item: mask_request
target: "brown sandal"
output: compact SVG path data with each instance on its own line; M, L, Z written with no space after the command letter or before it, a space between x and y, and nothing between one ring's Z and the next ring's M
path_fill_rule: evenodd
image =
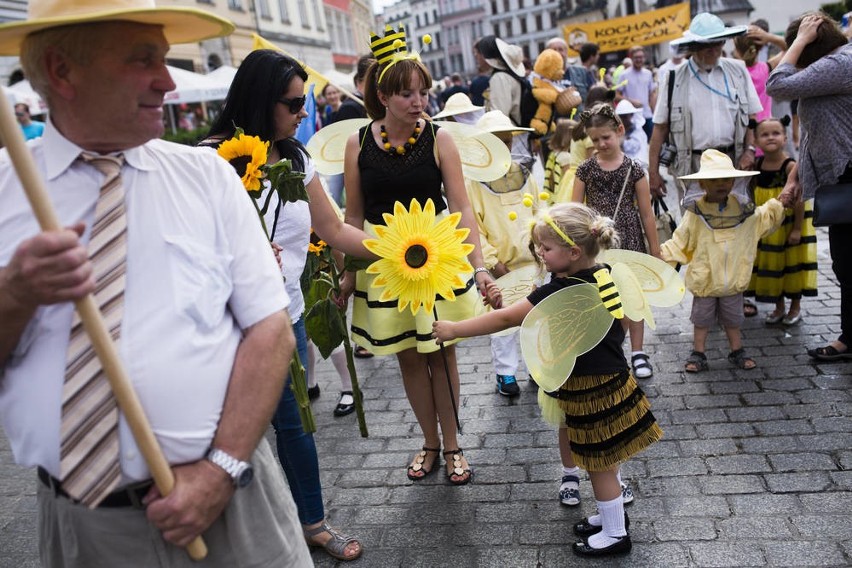
M442 452L448 465L452 465L453 469L447 473L447 477L451 484L459 486L468 484L472 480L473 474L471 467L463 468L461 458L463 455L463 450L457 449ZM447 456L451 456L449 459Z
M743 370L751 370L756 369L757 365L753 358L747 356L743 348L740 348L729 353L728 357L727 357L730 363Z
M432 463L431 467L427 469L424 464L428 453L436 453L440 452L440 448L430 448L423 446L421 451L417 455L408 467L407 476L411 481L420 481L434 471L438 461L439 456L436 456ZM422 471L422 475L414 475Z

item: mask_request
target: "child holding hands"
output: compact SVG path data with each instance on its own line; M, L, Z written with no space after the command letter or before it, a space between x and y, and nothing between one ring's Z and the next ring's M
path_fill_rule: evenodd
M622 322L613 319L611 327L598 345L578 357L572 373L560 388L549 394L540 388L539 401L545 417L554 416L553 408L558 408L559 426L567 431L574 462L589 471L599 513L574 524L574 532L584 539L574 544L572 551L581 556L604 556L629 552L632 546L617 472L620 464L661 438L662 432L650 410L650 405L632 375L621 346L626 335ZM525 299L475 318L458 322L438 321L433 324L433 336L439 342L465 337L489 334L519 325L534 306L555 292L580 283L597 283L594 273L603 267L595 260L601 248L608 248L618 244L618 237L611 220L578 203L561 203L538 215L531 236L540 260L551 275L550 281L534 291Z
M775 303L775 309L766 316L766 324L795 325L801 321L801 296L817 296L817 265L816 234L812 223L813 200L804 201L798 200L792 208L785 209L785 217L781 227L759 241L751 281L745 295L755 297L756 301ZM754 178L753 193L755 205L759 206L771 199L779 196L795 163L786 153L786 128L790 123L790 118L786 116L781 118L768 118L759 122L755 129L755 143L762 151L762 155L758 157L755 166L759 174ZM789 311L785 309L785 297L790 299Z
M784 206L775 198L771 198L758 208L747 198L746 178L759 172L737 170L728 156L713 148L702 152L699 172L679 178L695 181L698 187L689 187L684 201L685 209L684 215L672 238L661 246L661 257L668 262L686 264L685 285L694 296L690 320L694 326L693 351L686 360L685 371L695 373L709 369L705 349L710 329L718 320L724 328L731 350L727 359L739 369L748 370L756 368L756 362L745 354L740 330L743 320L743 293L748 286L759 239L779 227L784 217ZM739 200L733 193L738 178L740 182Z

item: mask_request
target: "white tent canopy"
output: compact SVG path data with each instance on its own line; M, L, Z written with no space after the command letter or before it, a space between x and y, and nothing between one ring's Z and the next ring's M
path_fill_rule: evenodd
M195 103L205 101L222 100L226 97L231 81L224 82L221 78L217 80L207 75L203 75L167 65L167 69L176 85L176 89L165 94L164 103L169 104Z
M48 109L45 102L38 93L34 91L29 81L22 80L6 88L6 89L13 99L15 104L24 103L29 106L31 115L37 115L46 113Z

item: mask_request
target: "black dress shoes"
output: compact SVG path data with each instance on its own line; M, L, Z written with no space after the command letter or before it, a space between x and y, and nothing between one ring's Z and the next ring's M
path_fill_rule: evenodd
M603 548L593 548L585 541L581 541L574 544L572 548L573 552L579 556L592 557L602 557L628 553L632 548L632 543L629 534L619 538L615 543Z
M592 535L596 534L602 530L602 526L597 525L593 525L588 522L588 518L584 517L581 521L577 523L573 526L573 530L576 535L583 538L587 538ZM629 530L630 524L630 519L625 511L625 528Z

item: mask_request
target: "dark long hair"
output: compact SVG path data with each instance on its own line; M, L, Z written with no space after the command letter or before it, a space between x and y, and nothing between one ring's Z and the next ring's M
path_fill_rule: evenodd
M289 88L291 82L295 76L307 81L307 73L296 60L275 50L256 50L249 53L238 68L230 88L221 113L211 127L209 138L218 139L227 139L233 136L236 127L242 128L247 135L257 136L266 141L273 141L276 133L274 112L279 100ZM304 148L300 142L294 138L288 138L274 143L281 157L291 160L298 171L304 171L305 166L303 156Z
M848 43L849 40L845 36L836 21L822 11L811 11L803 14L788 25L785 36L785 41L789 48L798 35L799 27L805 17L813 15L821 18L822 22L817 31L817 36L815 40L804 47L795 65L798 69L803 69L838 48Z

